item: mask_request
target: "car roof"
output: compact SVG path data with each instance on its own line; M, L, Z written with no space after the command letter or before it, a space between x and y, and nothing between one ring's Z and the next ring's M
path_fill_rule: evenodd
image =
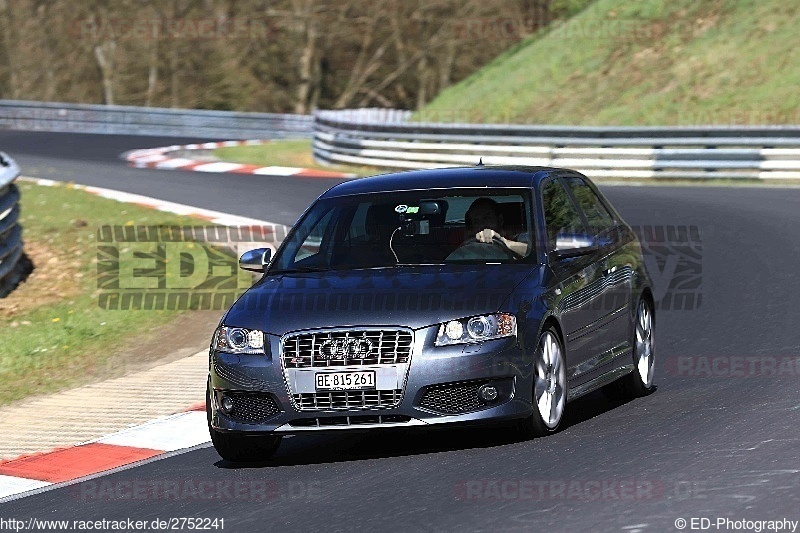
M408 190L419 190L441 188L508 187L528 187L537 186L542 179L554 172L566 172L567 169L548 167L524 166L500 166L476 165L478 166L422 170L414 170L384 174L353 180L336 185L323 194L320 198L327 198L351 195Z

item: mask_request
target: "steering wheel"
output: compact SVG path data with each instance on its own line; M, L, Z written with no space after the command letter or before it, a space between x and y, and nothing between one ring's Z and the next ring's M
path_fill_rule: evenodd
M509 258L516 259L520 258L520 254L517 253L510 249L500 236L496 235L493 238L491 243L484 243L486 244L490 244L498 247L508 254Z
M509 249L502 240L496 237L490 242L483 242L474 237L468 239L448 256L445 260L499 260L516 259L520 257Z

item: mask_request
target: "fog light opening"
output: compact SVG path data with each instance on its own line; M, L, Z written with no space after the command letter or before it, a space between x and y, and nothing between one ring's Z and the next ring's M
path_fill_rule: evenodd
M232 413L234 409L234 405L232 399L226 395L222 396L221 404L222 410L227 413Z
M485 384L480 387L477 392L479 399L485 402L491 402L497 399L499 395L498 389L493 385L489 384Z

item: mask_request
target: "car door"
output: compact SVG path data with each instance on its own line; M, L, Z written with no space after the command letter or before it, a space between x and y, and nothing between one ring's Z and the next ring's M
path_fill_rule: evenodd
M548 251L548 263L556 280L555 305L564 332L567 363L567 377L572 388L590 378L592 369L596 368L598 357L601 352L599 324L602 316L603 276L597 260L598 254L590 253L568 258L560 258L555 255L556 239L559 234L584 234L588 233L586 221L560 178L550 178L541 184L541 194Z
M576 204L582 212L586 221L588 232L598 241L599 269L602 275L603 297L597 304L601 307L598 326L598 346L602 349L600 365L607 363L612 357L621 353L629 344L629 318L626 313L630 306L632 275L632 257L620 244L621 229L615 217L605 205L597 193L584 178L577 176L567 176L564 180Z

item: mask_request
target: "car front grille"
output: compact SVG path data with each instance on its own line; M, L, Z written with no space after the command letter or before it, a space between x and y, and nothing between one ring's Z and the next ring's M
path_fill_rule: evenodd
M478 389L488 381L474 381L472 382L454 383L430 387L425 390L419 403L421 407L434 411L447 414L457 414L480 410L488 406L478 398Z
M296 394L292 396L295 404L300 410L337 410L360 409L384 409L396 407L402 398L402 389L392 390L365 390L337 391Z
M349 329L298 333L285 336L282 343L282 362L285 368L330 367L334 366L390 364L407 363L410 359L414 337L410 331L401 329Z
M272 395L263 393L230 391L223 394L233 402L233 407L230 411L226 413L231 419L246 423L258 423L263 422L274 416L280 412L278 405Z

